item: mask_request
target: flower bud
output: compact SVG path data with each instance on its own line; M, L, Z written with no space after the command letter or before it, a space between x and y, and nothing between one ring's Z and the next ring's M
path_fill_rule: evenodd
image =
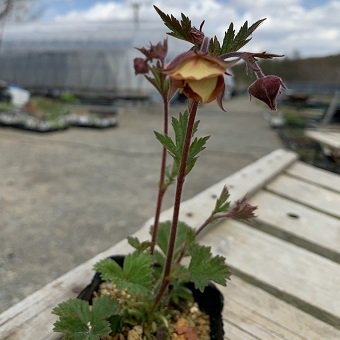
M253 83L249 86L248 91L251 97L253 96L268 105L271 110L277 110L277 96L281 93L282 89L286 88L281 78L277 76L273 75L269 75L265 76L259 78Z
M135 58L134 60L134 64L135 74L144 74L148 73L149 69L148 65L146 60L142 58Z
M194 44L199 45L201 45L203 41L205 36L203 32L199 30L194 27L192 28L191 28L190 32L189 32L192 38Z

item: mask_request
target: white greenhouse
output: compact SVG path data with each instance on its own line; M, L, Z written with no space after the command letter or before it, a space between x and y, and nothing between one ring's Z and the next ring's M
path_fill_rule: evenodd
M165 37L166 29L162 24L154 22L141 23L125 22L107 23L109 22L91 23L81 23L25 24L5 27L1 44L0 55L0 79L8 82L17 84L36 92L61 91L71 91L77 94L98 94L108 96L112 98L121 97L145 97L153 94L153 90L142 76L135 77L133 66L133 57L142 56L135 48L145 46L150 42L156 43ZM178 42L175 46L176 50L182 43Z

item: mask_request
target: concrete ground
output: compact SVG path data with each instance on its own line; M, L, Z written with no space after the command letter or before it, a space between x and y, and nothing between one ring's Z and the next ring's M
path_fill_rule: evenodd
M162 121L161 107L154 106L123 109L119 117L119 127L107 130L73 129L51 134L40 134L0 128L0 312L69 270L137 230L154 213L157 181L159 175L160 147L153 134L153 130L161 131ZM183 199L188 199L197 193L273 150L282 146L275 133L269 127L262 114L268 109L254 101L250 103L248 98L237 98L225 103L228 112L222 112L215 104L202 107L198 115L201 122L200 135L212 135L207 147L187 181ZM172 206L172 200L167 198L164 208ZM171 110L175 115L181 107L177 106Z

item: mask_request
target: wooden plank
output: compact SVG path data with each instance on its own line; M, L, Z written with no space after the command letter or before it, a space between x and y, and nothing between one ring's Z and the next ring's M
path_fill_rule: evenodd
M305 133L308 137L335 150L340 151L340 133L338 132L321 131L307 130Z
M340 339L340 331L285 302L260 289L249 284L236 276L233 276L226 287L218 286L225 297L225 305L223 315L226 338L238 340L239 339L285 339L289 340L314 339Z
M286 240L340 263L340 220L336 218L322 213L297 203L268 192L262 190L251 199L252 204L258 205L257 216L254 226L266 232Z
M59 278L4 312L0 316L0 338L13 340L18 339L24 339L47 340L58 339L58 335L52 333L52 328L55 318L51 313L52 308L61 302L76 295L76 292L87 284L92 276L92 267L98 260L114 254L124 254L129 251L129 247L126 241L124 240L108 250L98 255ZM194 226L199 226L209 214L214 204L217 195L219 195L224 185L227 184L232 187L231 192L233 199L238 199L249 193L253 193L295 161L297 157L294 153L283 150L277 150L246 167L239 172L223 180L187 202L183 202L182 209L182 219L185 219ZM153 221L148 221L142 229L134 235L143 239L147 238L149 226ZM171 208L163 216L163 220L167 218L171 217Z
M262 288L319 319L340 329L340 265L327 259L257 230L236 221L225 221L218 225L203 237L203 243L210 244L215 252L225 256L235 275L245 278L249 282Z
M304 180L323 187L327 189L333 190L340 193L340 176L328 171L318 168L312 166L302 162L298 161L288 168L286 169L286 173L297 178Z
M340 219L340 195L333 191L331 191L313 184L285 175L281 175L267 185L266 189L277 194L310 207L322 212L329 214Z

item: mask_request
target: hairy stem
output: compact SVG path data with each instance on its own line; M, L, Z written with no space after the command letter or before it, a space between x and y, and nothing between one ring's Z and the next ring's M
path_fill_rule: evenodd
M158 305L165 291L169 284L169 275L171 271L171 266L173 258L176 238L182 193L186 172L187 160L191 142L192 134L196 116L197 111L198 103L194 101L191 105L187 129L184 144L180 165L177 181L176 192L175 197L175 201L173 213L172 223L167 251L165 267L159 292L155 300L154 306Z
M165 173L166 165L167 151L164 145L162 151L162 158L161 163L160 176L158 194L154 222L152 232L152 238L151 242L150 251L151 255L153 255L157 237L159 224L159 219L163 200L167 187L165 183ZM167 95L163 95L163 107L164 117L163 134L168 136L168 127L169 105Z

